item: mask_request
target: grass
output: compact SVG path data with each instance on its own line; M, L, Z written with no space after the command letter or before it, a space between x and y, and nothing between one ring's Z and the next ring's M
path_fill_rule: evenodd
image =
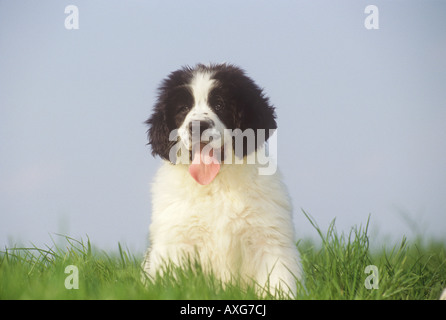
M164 276L146 285L142 283L140 266L142 257L133 255L119 244L116 252L108 253L94 249L89 239L85 241L64 236L66 243L65 247L53 245L42 248L33 247L25 248L8 248L0 253L0 299L237 299L259 299L253 288L242 288L236 283L224 286L213 275L204 275L199 265L188 266L183 270L169 267ZM371 249L369 245L368 220L365 226L353 227L348 234L337 233L334 220L326 232L322 232L313 219L304 212L310 222L320 235L321 243L304 239L297 244L301 255L305 276L305 286L300 286L296 299L437 299L446 284L446 245L441 243L416 241L411 244L405 239L391 248ZM66 289L65 284L74 273L64 270L69 265L76 266L78 271L78 289ZM364 271L368 265L376 266L378 282L369 279L374 273ZM378 289L367 289L365 283L367 281Z

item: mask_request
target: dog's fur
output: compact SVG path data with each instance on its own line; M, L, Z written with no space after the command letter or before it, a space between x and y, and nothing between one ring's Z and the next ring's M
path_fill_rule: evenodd
M246 157L265 150L265 145L256 133L265 129L265 141L276 126L274 108L258 86L239 68L230 64L207 65L200 64L193 68L185 67L170 74L162 83L159 89L159 95L152 114L147 123L150 127L148 133L153 155L158 155L165 160L156 175L152 187L152 221L150 227L150 245L142 268L151 278L162 272L166 262L181 266L186 259L197 258L205 272L211 272L224 282L241 279L243 283L255 283L260 292L295 294L297 281L301 280L301 267L295 241L290 198L278 172L268 175L259 175L260 163L247 164ZM191 124L194 120L206 125L207 129L222 136L216 150L221 150L222 157L218 174L207 185L202 185L192 178L187 165L177 160L182 151L172 153L172 148L178 143L188 152L187 159L192 160ZM256 144L237 149L229 143L237 137L225 134L224 129L254 129ZM237 157L245 160L243 164L227 163ZM169 139L169 135L177 129L177 139Z

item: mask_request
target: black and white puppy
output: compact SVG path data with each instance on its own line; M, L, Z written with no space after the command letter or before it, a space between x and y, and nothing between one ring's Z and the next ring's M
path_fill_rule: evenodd
M224 282L241 279L243 283L255 283L260 292L276 294L280 291L292 295L296 293L296 282L301 279L301 267L295 241L290 198L277 170L270 165L265 168L266 150L266 141L274 132L276 125L274 108L258 86L238 67L227 64L205 65L200 64L192 68L185 67L170 74L161 84L158 98L151 116L146 122L150 126L148 136L152 149L152 154L160 156L164 161L155 178L152 187L152 221L150 227L150 245L143 263L143 269L151 278L162 271L167 262L181 266L186 259L197 258L206 272L211 272Z

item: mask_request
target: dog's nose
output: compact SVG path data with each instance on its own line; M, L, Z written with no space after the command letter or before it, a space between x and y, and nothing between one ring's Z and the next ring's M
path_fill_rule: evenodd
M209 119L210 120L199 120L191 121L189 124L188 128L189 132L192 136L194 134L198 134L201 136L204 131L213 127L214 125L213 121Z

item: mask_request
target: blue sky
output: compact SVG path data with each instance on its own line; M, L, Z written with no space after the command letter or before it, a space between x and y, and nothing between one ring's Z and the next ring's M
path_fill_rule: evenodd
M76 237L88 237L101 248L116 248L118 241L138 252L146 247L150 214L150 183L161 159L151 157L144 124L156 99L156 87L168 73L184 65L212 62L229 62L241 66L263 88L278 111L278 163L293 200L296 230L299 236L315 236L315 232L302 214L301 208L312 215L324 230L335 217L338 230L349 232L351 226L365 223L371 213L372 240L398 239L404 234L411 236L414 230L426 236L445 239L446 216L446 4L442 1L256 1L55 1L0 1L0 245L51 243L50 235L60 232ZM364 8L371 3L379 8L379 30L366 30ZM79 30L67 30L64 24L68 4L79 8Z

